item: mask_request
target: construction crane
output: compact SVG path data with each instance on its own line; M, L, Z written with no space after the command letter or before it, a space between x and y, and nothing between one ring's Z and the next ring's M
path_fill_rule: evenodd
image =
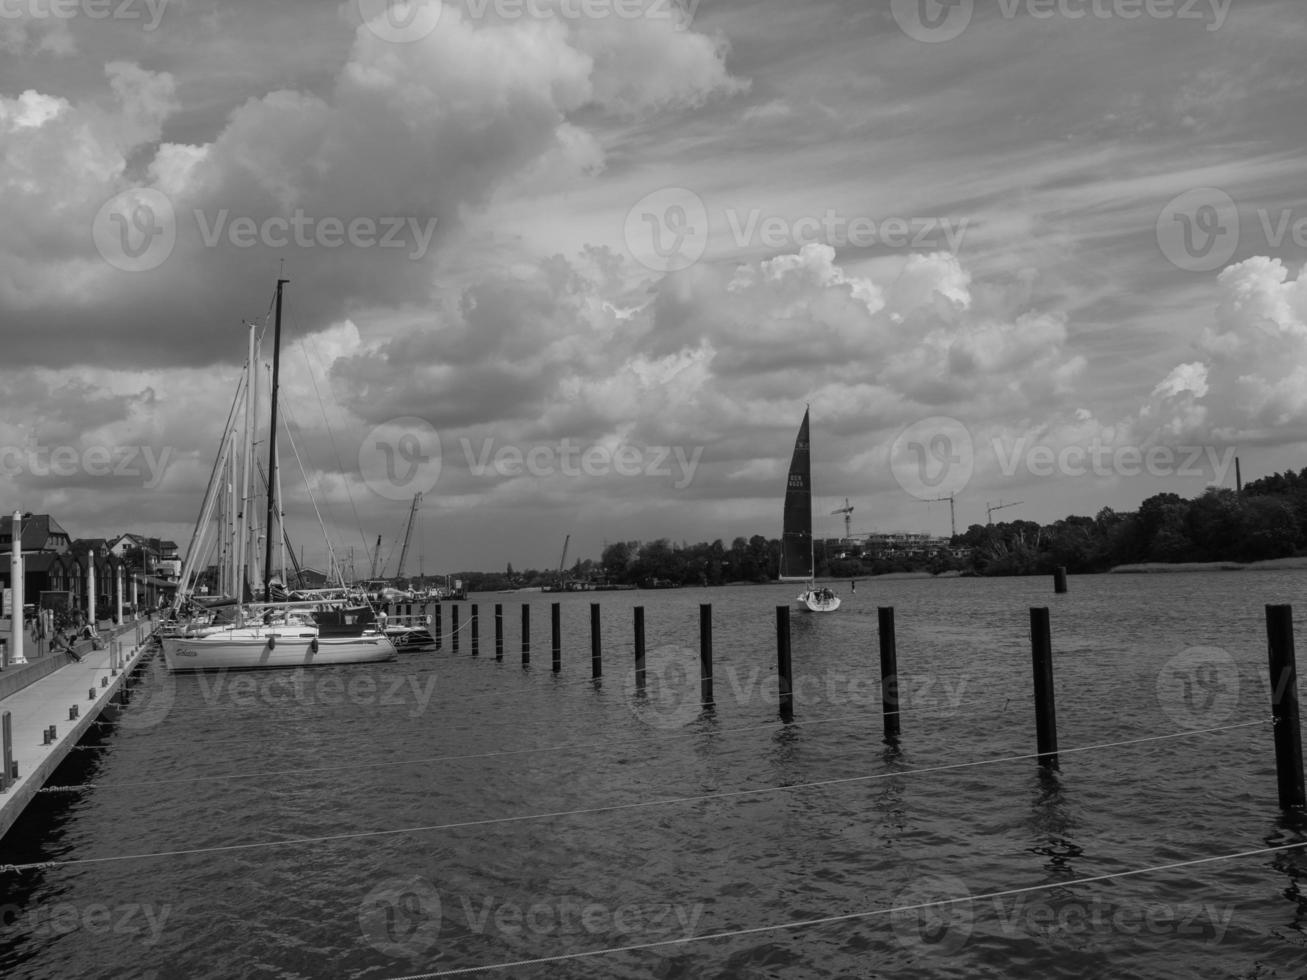
M414 526L423 495L417 492L414 497L407 524L397 570L396 577L403 578L405 565Z
M950 494L949 496L937 498L932 498L923 502L927 503L948 501L950 505L951 535L957 536L956 526L955 503L954 495Z
M558 573L558 580L559 588L562 589L564 585L563 572L564 567L570 542L570 534L566 535L559 566Z
M987 515L987 524L992 524L992 513L995 511L1019 505L1024 502L1019 501L1008 503L1001 502L996 505L986 505Z
M382 535L378 534L377 540L372 559L370 579L375 580L378 575L378 566L381 554L381 549Z
M855 508L849 502L846 496L844 507L835 509L830 513L833 515L843 514L845 525L845 540L851 539L851 514Z

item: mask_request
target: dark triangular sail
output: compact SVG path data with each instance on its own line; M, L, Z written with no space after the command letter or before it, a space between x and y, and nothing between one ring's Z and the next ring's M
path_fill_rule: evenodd
M813 576L812 557L811 476L809 441L809 415L806 409L797 438L789 471L785 497L780 575L781 580L807 580Z

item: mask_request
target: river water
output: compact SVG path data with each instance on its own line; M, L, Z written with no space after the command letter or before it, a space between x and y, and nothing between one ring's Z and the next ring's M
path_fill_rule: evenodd
M0 863L46 866L1 874L0 975L6 978L387 978L465 970L492 977L1296 977L1307 974L1307 906L1300 890L1307 850L1279 851L1132 875L1121 873L1275 847L1305 839L1278 809L1269 713L1264 605L1303 602L1304 572L1075 576L1060 597L1046 578L862 581L834 615L793 614L794 723L782 724L776 709L775 612L796 590L774 586L579 595L478 595L480 654L473 658L466 602L456 655L445 606L445 648L380 665L175 678L147 669L118 720L62 767L52 782L81 790L43 796L0 844ZM1055 776L1036 766L1028 609L1051 608L1061 769ZM883 742L876 640L878 605L895 606L903 714L898 746ZM713 604L714 706L698 705L699 604ZM636 691L632 668L632 607L645 607L649 673L645 692ZM601 604L604 677L590 679L589 603ZM549 602L562 602L563 670L550 672ZM531 603L531 666L521 666L520 607ZM494 603L504 604L505 658L494 659Z

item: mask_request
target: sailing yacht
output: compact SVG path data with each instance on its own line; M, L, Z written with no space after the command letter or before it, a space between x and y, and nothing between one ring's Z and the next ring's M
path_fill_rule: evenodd
M188 589L212 546L218 549L223 590L236 598L204 603L202 616L161 636L166 666L174 672L366 663L396 659L398 650L388 636L372 624L360 623L345 629L321 629L316 620L331 604L319 600L286 601L284 589L272 577L277 463L276 451L278 374L284 279L277 280L270 413L266 535L262 590L257 577L257 538L249 517L255 500L251 491L258 366L255 326L250 327L247 367L237 390L187 557L173 613L180 613ZM245 437L237 453L237 415L243 395ZM221 500L227 518L214 536L213 516Z
M815 561L812 531L811 494L812 487L809 436L809 410L805 407L805 412L796 441L789 471L784 505L782 545L779 574L779 581L802 581L807 585L795 600L801 610L815 612L832 612L839 608L841 600L830 588L816 586L814 578Z

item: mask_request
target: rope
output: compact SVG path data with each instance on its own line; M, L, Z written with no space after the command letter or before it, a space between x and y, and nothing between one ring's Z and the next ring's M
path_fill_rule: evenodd
M303 844L326 843L524 822L534 820L618 812L655 807L741 798L797 790L832 787L883 779L936 773L1040 758L1047 753L1036 752L997 758L898 771L732 791L720 793L665 798L559 811L488 818L412 827L224 845L159 852L129 854L15 865L0 865L0 873L68 866L98 864L132 860L228 852ZM1120 747L1266 724L1262 721L1063 749L1056 754L1063 755Z
M962 903L976 902L1106 881L1276 853L1302 847L1305 843L1300 842L1097 875L1067 880L900 906L820 917L692 936L542 957L389 978L389 980L420 980L552 963L604 955L629 952L758 934L778 930L797 929L915 911Z

